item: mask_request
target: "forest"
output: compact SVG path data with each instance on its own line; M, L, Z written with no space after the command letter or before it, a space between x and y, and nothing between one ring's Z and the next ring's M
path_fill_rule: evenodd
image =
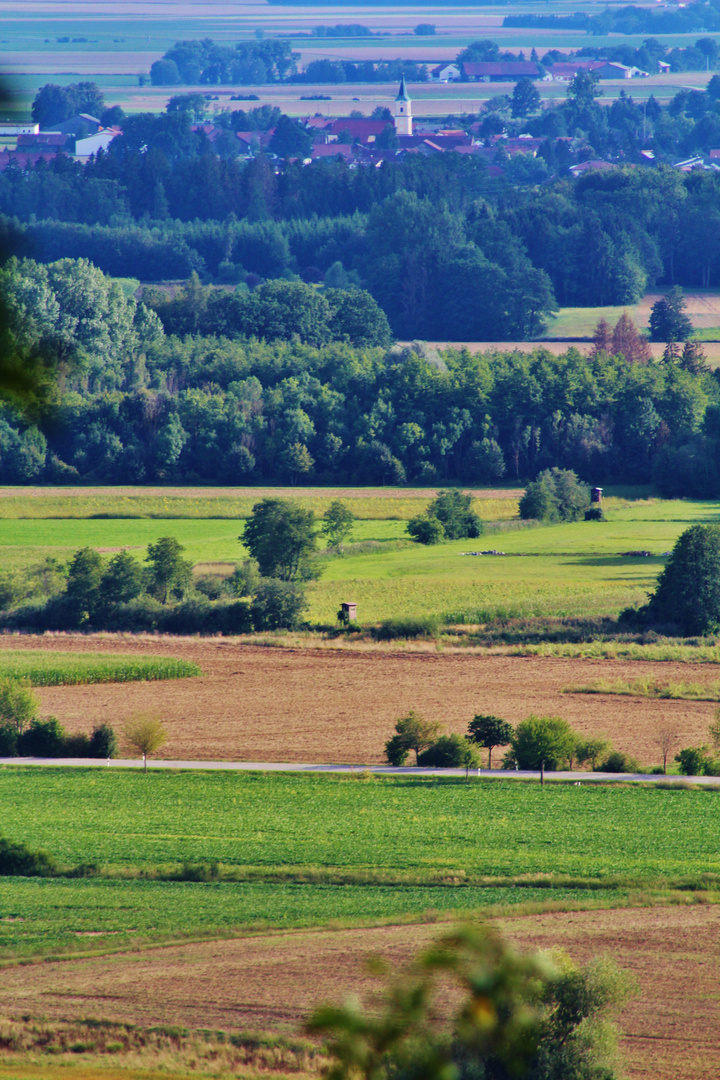
M570 469L591 481L657 482L664 492L703 495L720 490L720 381L707 371L695 346L668 349L662 362L648 362L646 347L627 317L610 334L601 326L590 356L571 348L558 358L539 347L533 353L438 351L422 346L352 345L348 329L366 322L374 309L378 335L388 334L380 313L364 290L322 290L300 282L271 281L249 296L207 289L197 279L171 298L150 294L146 305L84 260L65 259L49 265L11 259L2 272L2 290L8 300L17 347L31 355L38 349L57 358L58 392L50 410L34 424L21 423L6 404L0 422L0 483L142 482L147 481L250 483L264 481L379 484L521 481L552 465ZM244 319L265 319L261 341L258 326Z

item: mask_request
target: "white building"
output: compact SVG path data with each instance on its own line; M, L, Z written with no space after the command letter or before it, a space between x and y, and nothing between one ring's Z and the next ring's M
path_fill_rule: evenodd
M395 115L394 122L397 135L412 136L412 105L408 94L403 74L395 106Z
M461 72L459 66L454 63L446 63L433 68L430 72L430 80L445 83L453 81L459 81L461 77Z
M95 134L75 140L75 155L79 157L91 156L101 149L105 151L115 137L122 132L117 128L110 128L102 130Z

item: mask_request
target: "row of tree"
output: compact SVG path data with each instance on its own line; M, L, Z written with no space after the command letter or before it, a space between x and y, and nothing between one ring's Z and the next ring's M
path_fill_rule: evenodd
M558 181L532 193L488 181L485 163L451 154L425 159L414 156L401 167L351 170L343 164L289 165L279 173L262 156L246 164L199 151L170 161L168 147L144 154L142 136L136 148L110 153L85 168L61 158L25 172L10 167L0 174L0 213L17 215L12 239L17 252L48 262L68 256L85 257L109 274L155 280L188 278L193 270L235 282L253 274L266 279L293 272L317 281L338 261L369 289L401 336L464 340L518 338L533 332L553 305L593 306L634 302L656 281L708 287L720 279L720 180L716 173L683 173L668 169L591 172L576 181ZM145 215L155 221L139 225L132 218ZM9 240L12 220L4 220L3 229Z
M164 335L161 319L89 265L67 261L48 267L20 263L7 268L4 280L16 347L24 356L47 355L60 379L54 386L54 410L31 423L5 404L0 415L0 476L4 483L167 480L248 482L273 479L373 483L492 482L533 478L547 468L569 469L591 482L659 480L664 489L683 482L701 451L713 450L720 435L720 385L695 356L670 346L663 360L645 363L636 352L638 333L630 322L613 356L611 344L598 345L586 356L573 349L555 358L539 347L534 353L438 351L420 345L400 349L302 344L303 336L324 332L325 294L295 283L273 282L256 291L276 294L275 323L264 331L267 337L295 335L295 341ZM716 483L718 457L710 455L694 483ZM201 289L181 297L187 316L198 293L197 319L208 318ZM358 320L373 309L352 289L347 301ZM244 307L247 297L219 292L220 305ZM310 303L292 309L288 301L301 287Z
M436 768L477 768L479 764L479 748L488 750L488 769L492 769L492 751L499 747L510 746L502 761L502 768L535 771L570 769L577 765L589 765L593 771L620 773L636 773L641 771L637 761L621 752L613 750L608 739L582 737L561 717L531 715L515 727L494 715L476 715L470 723L466 736L440 734L441 729L438 723L425 720L413 711L396 722L394 735L384 744L387 762L395 767L404 765L410 752L415 752L415 765ZM667 750L662 770L666 770Z

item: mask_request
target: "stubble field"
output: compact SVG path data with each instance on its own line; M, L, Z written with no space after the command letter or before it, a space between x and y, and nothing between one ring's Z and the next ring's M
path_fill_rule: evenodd
M376 988L365 967L368 957L382 955L395 965L403 965L442 930L436 924L264 935L249 939L174 946L150 951L5 969L0 992L0 1011L10 1015L41 1012L50 1019L102 1015L110 1020L142 1025L178 1025L225 1030L261 1029L278 1033L295 1033L317 1001L341 999L351 991L367 998ZM697 906L534 915L500 919L499 926L518 946L534 949L565 948L578 963L602 954L612 956L638 980L638 994L621 1012L622 1045L633 1080L708 1080L714 1073L720 1048L720 1007L716 991L720 970L720 917L717 906ZM9 1071L9 1059L0 1076L78 1077L70 1061L56 1067L45 1059L38 1073Z
M477 651L439 651L435 645L400 648L379 645L353 649L263 647L248 640L139 637L128 635L58 635L41 638L43 650L164 656L198 664L202 677L151 682L37 688L43 711L57 716L70 732L89 732L95 723L107 722L116 727L134 713L148 711L161 716L170 738L161 756L176 760L232 760L380 764L395 721L412 709L456 732L463 734L475 713L494 713L515 724L531 713L562 715L585 736L604 736L649 767L662 763L655 740L659 728L671 721L686 746L704 742L716 705L708 701L660 700L639 696L563 693L569 687L599 680L639 680L717 682L717 664L689 665L681 663L509 656ZM14 635L0 640L0 649L38 648L38 638Z

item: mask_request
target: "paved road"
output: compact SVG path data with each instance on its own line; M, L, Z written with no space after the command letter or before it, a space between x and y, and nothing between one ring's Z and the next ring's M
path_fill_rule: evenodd
M150 760L148 769L244 771L311 773L360 774L366 772L381 775L388 775L465 777L465 769L439 768L317 764L306 763ZM645 783L688 782L710 786L720 786L720 777L669 777L653 774L630 774L575 772L546 772L545 780L578 782L597 781L636 782ZM135 759L116 759L108 760L71 758L14 758L0 758L0 765L13 765L133 768L143 768L143 761ZM499 780L539 780L540 775L538 771L480 770L471 769L469 776Z

